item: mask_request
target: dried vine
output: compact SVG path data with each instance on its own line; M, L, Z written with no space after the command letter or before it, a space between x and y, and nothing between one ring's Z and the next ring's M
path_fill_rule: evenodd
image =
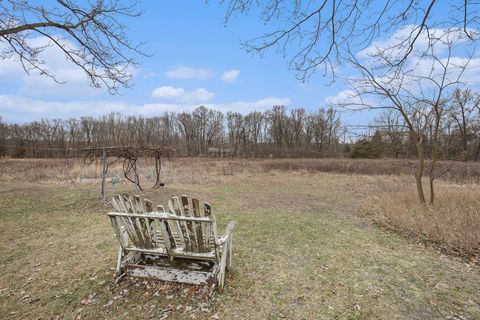
M164 185L160 180L161 162L161 157L171 157L173 154L173 149L165 146L143 146L141 147L125 146L119 147L96 147L83 149L81 150L84 154L84 161L89 165L100 160L102 164L102 194L105 200L105 178L109 167L113 164L119 161L123 162L122 168L125 178L137 186L141 190L143 190L140 182L137 163L140 158L153 158L155 162L155 182L151 189L154 189ZM107 160L113 158L113 160Z

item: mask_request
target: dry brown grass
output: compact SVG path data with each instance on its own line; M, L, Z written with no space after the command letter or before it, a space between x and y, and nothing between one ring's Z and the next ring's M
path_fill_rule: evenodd
M413 160L391 159L253 159L249 160L243 159L180 158L164 159L162 174L163 178L172 182L186 182L184 178L195 184L204 182L211 177L239 174L253 174L277 172L305 172L309 173L326 172L346 174L379 175L390 175L394 176L413 175L417 163ZM98 164L87 165L80 159L0 159L0 180L20 180L28 182L82 180L99 179L100 169ZM437 164L437 172L443 173L439 179L463 184L468 183L480 183L480 163L441 161ZM141 176L145 176L146 173L154 164L144 160L140 165ZM116 163L109 171L109 175L115 174L122 177L121 163Z
M372 215L377 223L402 232L418 236L435 242L446 248L464 253L470 256L480 254L480 217L478 213L480 202L478 183L480 183L480 163L440 162L439 171L450 168L439 182L436 207L421 206L416 201L412 175L415 168L415 161L388 159L375 160L353 159L258 159L252 160L234 159L175 158L164 160L161 178L167 185L178 184L186 184L194 186L207 184L222 185L225 179L263 175L281 175L288 173L311 175L321 172L340 173L353 182L358 175L366 175L386 182L373 186L345 186L356 191L362 190L366 200L361 211ZM0 180L23 182L49 182L79 185L100 183L100 168L98 164L87 165L80 159L6 159L0 161ZM110 168L108 178L115 175L121 178L120 186L107 185L107 189L112 192L120 187L133 187L123 178L121 164L117 163ZM140 178L144 187L148 189L152 182L145 177L153 164L143 161L140 167ZM294 203L294 200L284 196L268 195L282 202ZM251 203L263 207L268 206L264 199L250 199ZM244 190L238 184L237 191ZM301 203L309 204L308 198ZM452 181L463 185L452 185ZM325 181L327 189L332 187ZM333 194L341 194L338 189Z
M233 271L229 272L225 292L214 296L212 300L199 299L197 289L151 281L129 279L118 285L112 281L118 245L105 214L110 207L100 205L98 169L71 160L68 173L88 182L74 185L70 183L66 170L61 168L65 160L12 161L5 167L0 164L0 250L2 259L0 277L0 316L4 319L270 319L480 319L480 274L477 267L453 256L443 254L431 246L424 246L358 218L354 214L359 203L387 188L397 188L414 197L412 176L356 175L311 172L299 168L293 172L262 167L277 160L248 161L242 160L176 159L164 163L162 178L167 184L164 188L139 192L156 204L163 203L173 195L188 194L211 202L222 231L227 221L235 220ZM110 196L117 192L134 192L132 184L125 184L107 187ZM439 185L439 205L444 194L459 189L442 181ZM40 183L25 182L26 179L40 179ZM119 169L116 165L111 171L117 173Z
M279 171L297 171L302 170L310 172L327 172L347 174L382 175L413 175L416 169L416 160L394 159L268 159L270 160L259 161L259 165L266 171L278 170ZM437 164L437 172L441 175L440 179L461 183L480 183L480 163L466 162L440 161Z
M436 204L432 206L419 204L413 185L391 185L387 190L368 198L358 211L362 214L371 215L376 223L394 230L436 243L445 249L471 257L480 256L480 187L473 185L464 186L440 184L436 194Z
M98 166L86 166L80 159L2 159L0 162L0 180L20 180L26 182L51 181L60 181L69 180L72 178L98 178L100 173Z
M80 159L0 159L0 180L4 181L35 182L73 182L77 184L94 183L100 182L101 169L99 163L88 165ZM161 180L170 183L183 183L200 184L215 181L218 176L229 176L241 173L259 173L263 171L255 161L214 159L196 158L176 158L172 159L164 159L162 165ZM146 178L148 171L153 172L153 161L140 160L139 165L139 173L141 181L147 186L153 183ZM118 162L110 166L107 179L114 175L118 176L123 183L130 184L123 178L122 163Z

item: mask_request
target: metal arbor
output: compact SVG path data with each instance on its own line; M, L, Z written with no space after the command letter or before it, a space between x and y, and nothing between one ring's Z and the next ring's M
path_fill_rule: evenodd
M126 179L134 184L139 190L143 190L140 181L138 171L138 160L141 158L153 158L155 163L155 173L154 171L155 182L151 189L154 189L164 185L160 182L161 161L161 157L171 157L173 154L173 149L167 146L141 146L137 147L131 146L120 146L116 147L96 147L86 148L81 150L84 154L84 160L86 164L91 164L97 161L101 161L102 171L102 190L101 190L103 202L106 202L106 177L110 166L115 163L122 162L123 173Z

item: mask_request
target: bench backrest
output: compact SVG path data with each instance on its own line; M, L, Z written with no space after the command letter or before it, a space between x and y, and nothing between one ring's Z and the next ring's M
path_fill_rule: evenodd
M215 244L216 232L216 223L211 211L211 207L206 201L201 209L199 199L187 197L189 196L174 197L168 201L167 208L160 206L154 211L152 203L138 196L115 195L112 200L112 205L115 211L108 214L113 227L122 247L149 250L164 249L167 255L175 256L210 257L219 257ZM123 229L125 232L126 236L121 236Z

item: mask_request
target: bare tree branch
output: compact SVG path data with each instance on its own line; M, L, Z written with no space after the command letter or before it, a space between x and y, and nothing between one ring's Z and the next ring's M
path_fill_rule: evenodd
M392 68L397 68L409 58L417 48L424 45L420 38L425 37L427 42L425 53L439 40L429 31L436 28L463 30L471 42L478 40L480 3L472 0L463 0L460 5L456 2L441 2L434 0L424 1L338 0L298 1L289 3L279 0L219 0L227 5L225 20L226 25L235 14L246 14L259 10L267 32L242 43L247 51L262 54L270 48L277 48L288 62L289 67L297 72L298 79L306 81L320 66L328 76L335 77L336 67L347 60L349 48L360 50L369 46L384 35L400 30L409 30L404 39L399 39L391 46L398 54L388 60Z
M63 79L58 79L54 71L49 69L46 61L41 58L42 52L49 47L56 47L65 54L66 58L81 69L87 76L92 86L97 87L105 86L111 93L118 93L119 88L129 86L133 69L138 65L134 56L150 56L142 50L143 43L135 44L129 40L126 33L127 27L121 20L125 18L134 18L139 17L141 13L135 9L136 2L124 4L119 0L106 1L100 0L80 4L72 0L56 0L50 5L34 4L24 0L0 1L0 45L5 42L5 46L0 46L0 59L18 59L27 74L35 70L59 83L64 83ZM36 34L46 39L42 45L33 45Z

